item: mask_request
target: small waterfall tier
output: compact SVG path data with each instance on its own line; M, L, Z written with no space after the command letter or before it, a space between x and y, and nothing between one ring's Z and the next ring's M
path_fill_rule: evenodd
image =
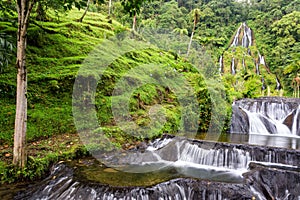
M232 108L231 133L258 134L275 134L291 136L300 136L300 99L285 98L273 97L262 97L264 98L252 99L245 99L239 100L234 102Z
M232 200L249 199L300 199L300 169L296 166L300 166L300 151L249 145L231 144L192 140L170 136L166 136L147 145L146 149L126 152L122 155L103 155L108 159L113 158L115 165L123 166L125 163L129 164L127 168L106 168L99 173L96 168L89 169L91 165L102 169L104 165L91 158L87 161L81 160L75 166L68 163L59 163L54 165L49 176L41 182L29 187L23 192L18 194L14 199L48 199L55 200L76 199L94 200L98 199L105 200L128 200L132 199L141 200L167 200L171 199L178 200L191 200L206 199L211 200L228 199ZM93 173L92 177L107 173L109 178L122 177L128 184L137 179L141 179L147 176L157 176L150 170L167 170L174 176L169 180L144 186L125 186L118 182L112 185L100 180L95 181L87 178L84 172ZM237 179L238 172L242 172L242 182ZM131 173L134 178L129 179Z
M231 46L231 47L235 47L240 46L247 48L253 44L253 34L251 29L247 26L245 22L241 24L241 25L238 29L232 41Z

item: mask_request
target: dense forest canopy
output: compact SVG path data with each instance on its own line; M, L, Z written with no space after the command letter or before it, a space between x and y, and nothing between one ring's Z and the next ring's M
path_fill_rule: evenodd
M254 32L255 42L261 54L265 56L268 65L272 72L277 74L284 85L287 95L291 95L293 89L291 84L292 80L299 72L299 61L300 57L299 52L299 26L300 0L251 0L247 1L225 0L176 0L130 1L121 0L113 1L96 1L94 0L89 7L89 11L94 12L100 12L107 15L109 11L111 16L128 27L132 27L132 18L137 13L137 32L142 32L143 29L148 28L159 30L163 29L176 32L182 35L190 36L193 28L193 21L192 12L195 8L200 10L200 19L196 26L195 33L193 40L206 48L207 51L211 53L216 64L218 62L218 58L229 45L233 34L238 27L242 22L246 22ZM47 15L47 9L51 9L56 11L58 19L66 7L74 6L84 8L86 5L87 1L66 1L65 5L54 1L38 1L35 7L32 16L32 22L52 20ZM1 40L0 53L1 51L0 61L1 71L3 71L8 62L12 63L11 56L13 47L15 43L13 32L1 32L0 36ZM0 15L2 22L14 21L16 24L16 16L13 1L1 1L0 6L1 8Z
M141 31L146 28L165 29L185 35L190 36L193 28L193 21L192 12L195 8L200 10L200 19L196 26L195 35L193 40L206 48L212 55L217 64L218 58L224 50L228 48L234 32L238 27L240 23L245 22L254 30L255 42L262 55L264 55L271 71L277 74L284 84L287 95L291 95L292 89L291 84L292 80L299 72L300 47L299 46L299 26L300 0L250 0L246 1L228 0L176 0L130 1L121 0L113 1L97 1L93 0L88 11L95 12L100 12L107 15L109 11L111 16L124 25L131 27L133 14L137 14L137 32ZM50 8L55 10L59 20L59 15L62 15L65 7L75 6L84 8L86 1L66 1L65 5L54 1L39 1L34 8L35 10L32 15L32 21L44 21L51 20L47 15L46 10ZM12 48L15 43L12 32L1 32L0 36L1 40L1 49L0 62L1 60L1 72L12 58L10 57ZM2 22L16 20L16 16L13 1L7 1L0 2L1 11L0 15Z

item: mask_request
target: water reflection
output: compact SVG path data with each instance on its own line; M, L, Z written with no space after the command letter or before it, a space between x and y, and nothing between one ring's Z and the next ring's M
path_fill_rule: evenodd
M287 136L288 135L268 134L242 134L232 133L217 135L219 134L211 134L210 132L210 135L206 134L201 134L197 135L196 139L204 140L209 141L224 142L238 144L246 144L257 145L275 147L285 148L292 149L300 149L300 137L295 135L291 135Z
M289 137L277 135L266 135L250 134L249 137L249 144L260 145L278 147L292 149L300 149L300 138L298 137Z

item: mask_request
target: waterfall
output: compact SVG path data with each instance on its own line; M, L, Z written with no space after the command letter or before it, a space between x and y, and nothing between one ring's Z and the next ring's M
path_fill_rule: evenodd
M299 110L300 100L296 99L292 99L275 97L252 99L245 99L234 102L233 107L236 107L240 109L234 109L232 114L235 121L232 121L231 128L231 132L251 133L262 134L269 134L292 135L300 135L299 126L300 121L300 117ZM249 121L249 126L246 131L243 127L244 121ZM246 113L247 118L244 117L243 113Z
M260 75L259 65L256 61L255 65L256 67L256 74L259 75Z
M292 134L295 135L300 135L300 105L299 105L295 113L294 118L293 116L292 130Z
M243 23L238 29L236 35L235 35L231 45L231 47L237 47L239 44L239 37L241 30L243 26Z
M243 23L244 31L242 42L242 46L246 48L249 48L247 47L252 46L252 30L245 24L247 23Z
M237 31L231 44L231 47L236 47L240 45L243 47L248 48L251 46L252 46L252 30L247 26L245 22L241 24ZM240 44L239 37L241 35L241 31L243 28L242 39Z
M131 199L142 200L172 199L176 200L203 199L213 200L226 199L253 199L253 197L269 199L267 194L281 195L281 191L293 197L300 197L299 190L295 190L300 179L300 175L297 168L300 164L300 151L270 147L246 145L222 143L194 140L170 136L166 136L151 142L146 150L137 155L148 157L148 153L156 154L161 159L174 164L168 166L168 169L172 168L169 173L176 174L180 173L184 176L153 185L145 186L115 186L109 185L99 182L88 182L82 174L88 166L82 166L82 161L75 167L66 163L58 163L53 167L49 176L42 181L29 187L13 199L18 200L24 199L31 200L44 199L63 200L67 199L104 200L127 200ZM282 185L273 181L290 181L291 184ZM267 182L260 180L260 178L271 181ZM147 162L151 162L152 159L146 158ZM268 190L268 194L264 193L266 187ZM177 154L171 156L173 160L170 160L170 154ZM142 162L141 165L144 166L146 162ZM116 170L117 176L121 176ZM110 174L106 175L110 177L114 175ZM141 175L146 177L146 173ZM138 175L134 178L142 177ZM158 160L152 160L154 163ZM281 199L279 195L277 199Z
M243 69L246 70L245 61L245 59L243 57L242 63Z
M176 154L176 159L172 159L172 163L180 162L184 162L193 164L204 165L208 167L214 167L214 169L223 170L221 169L241 170L243 171L247 169L250 162L266 162L290 165L294 165L296 166L300 165L300 151L296 151L284 149L259 146L243 145L235 144L217 143L205 141L187 140L180 138L172 138L172 142L170 142L160 149L156 150L155 154L159 155L162 160L171 161L167 155L172 154ZM157 139L152 145L158 143L165 143L164 140L171 140L166 138L164 139Z
M248 48L250 46L252 46L252 39L253 41L252 36L252 31L249 27L245 26L246 30L246 34L248 38L249 42Z
M219 72L222 73L223 73L223 56L220 56L219 61Z
M246 30L246 28L244 28L244 32L242 40L242 46L246 48L248 48L249 45L248 38Z
M243 109L247 114L248 115L250 128L249 132L250 134L261 133L269 134L269 132L260 117L262 117L262 115L258 115L260 114L250 112L244 109Z
M229 150L230 149L207 149L199 148L199 146L195 144L188 144L190 143L186 144L184 149L181 154L180 159L182 161L183 161L200 164L203 165L219 167L225 167L231 169L246 169L250 160L250 156L248 152L245 152L239 149L234 148Z
M282 88L281 84L277 76L276 77L276 90L281 90Z
M266 83L265 85L265 80L262 76L261 80L262 84L261 90L262 88L262 92L263 91L267 89Z
M232 75L235 75L236 74L235 67L235 60L233 56L231 64L231 71Z
M262 57L259 53L259 64L265 66L266 66L265 60L263 55Z

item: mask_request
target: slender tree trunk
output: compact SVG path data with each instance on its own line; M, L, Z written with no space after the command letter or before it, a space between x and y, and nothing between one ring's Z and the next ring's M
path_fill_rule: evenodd
M108 14L111 15L111 10L112 4L112 0L109 0L109 10Z
M26 165L26 139L27 117L27 99L26 95L27 89L27 72L26 65L25 61L26 57L27 29L30 15L30 13L35 2L34 0L30 1L30 0L17 0L18 22L17 45L17 59L16 63L17 71L17 83L16 106L15 126L14 135L13 163L13 164L22 168Z
M135 31L136 25L136 13L133 17L133 19L132 30Z
M77 20L80 22L82 22L85 16L86 15L89 8L90 2L90 0L88 0L87 3L86 9L85 10L81 18Z
M192 32L188 46L186 57L187 56L188 58L190 50L193 38L196 26L197 21L195 20L194 19L194 23Z

